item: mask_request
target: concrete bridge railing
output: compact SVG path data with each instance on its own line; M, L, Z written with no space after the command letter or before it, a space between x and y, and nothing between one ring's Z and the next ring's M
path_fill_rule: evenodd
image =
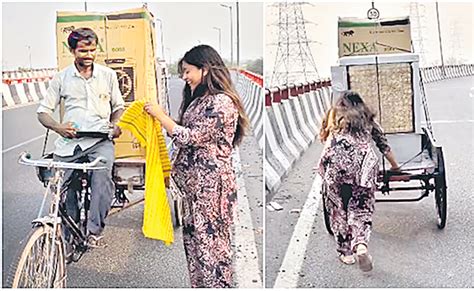
M9 84L23 83L34 82L42 82L47 81L52 79L57 72L57 69L53 68L48 68L44 69L36 69L24 71L2 71L2 83Z
M292 168L295 163L317 138L324 114L330 106L330 97L332 92L330 79L322 81L318 81L302 84L277 87L266 89L264 119L265 117L265 164L266 188L271 192L276 191L281 184L282 180Z
M450 65L444 66L444 71L442 66L437 66L422 68L421 69L422 78L424 83L429 83L443 80L448 79L463 77L472 76L474 75L474 64L462 64L460 65Z
M22 71L2 71L2 108L12 107L16 105L26 104L32 102L36 102L44 98L47 89L49 85L49 82L57 71L56 69L34 69L36 70Z
M250 120L253 133L258 142L260 149L263 150L264 141L263 118L263 104L262 100L263 84L263 79L260 75L244 70L239 70L234 76L234 82L236 89L240 95L244 104L244 108Z

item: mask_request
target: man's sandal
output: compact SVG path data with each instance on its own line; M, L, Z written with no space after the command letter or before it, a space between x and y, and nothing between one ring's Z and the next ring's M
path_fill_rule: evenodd
M90 234L88 237L88 246L92 248L103 248L107 247L107 245L103 238L103 236L101 236Z

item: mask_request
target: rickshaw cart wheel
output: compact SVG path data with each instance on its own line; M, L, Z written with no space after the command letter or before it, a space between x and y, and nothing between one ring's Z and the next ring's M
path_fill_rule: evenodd
M333 233L330 222L329 213L326 206L326 187L324 183L323 182L322 189L322 201L323 207L324 221L327 232L328 232L332 237Z
M441 147L437 147L436 152L438 163L438 172L435 178L435 202L437 214L437 225L439 229L443 229L445 227L447 218L447 192L446 177L444 159L443 153Z

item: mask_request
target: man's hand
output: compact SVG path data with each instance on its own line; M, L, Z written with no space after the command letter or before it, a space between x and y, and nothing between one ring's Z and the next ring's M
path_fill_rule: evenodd
M54 120L50 114L44 112L40 112L37 116L38 116L38 121L44 126L49 129L54 131L60 135L65 138L75 138L77 129L74 126L74 122L68 122L61 124Z
M115 124L113 125L112 136L114 138L118 138L122 133L122 131L120 127Z
M65 122L67 123L59 124L53 128L54 131L60 135L65 138L75 138L77 129L74 127L74 123L72 122Z
M164 180L166 189L167 188L169 188L170 184L170 178L169 177L165 177Z

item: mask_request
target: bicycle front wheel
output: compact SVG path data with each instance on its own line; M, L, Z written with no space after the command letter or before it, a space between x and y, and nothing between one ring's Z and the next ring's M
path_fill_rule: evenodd
M53 243L53 228L46 226L40 226L34 228L30 233L29 237L26 242L17 259L12 266L11 270L10 283L9 285L13 288L66 288L66 275L64 250L61 235L57 233Z

